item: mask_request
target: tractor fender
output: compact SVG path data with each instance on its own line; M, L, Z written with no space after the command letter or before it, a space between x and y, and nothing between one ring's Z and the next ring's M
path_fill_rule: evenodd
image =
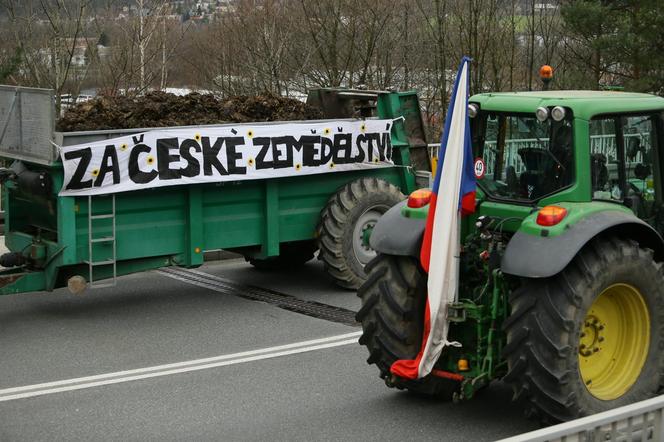
M658 232L645 222L633 215L628 213L614 210L607 210L592 214L572 225L561 235L549 237L532 235L519 231L512 237L507 246L501 262L501 269L503 273L520 277L535 278L545 278L550 277L562 271L585 245L594 238L601 234L617 235L637 241L641 247L652 249L654 253L654 258L658 261L664 260L664 242Z
M404 217L401 213L401 209L407 203L403 200L384 213L374 227L369 240L371 247L377 252L390 255L419 257L426 220L413 218Z

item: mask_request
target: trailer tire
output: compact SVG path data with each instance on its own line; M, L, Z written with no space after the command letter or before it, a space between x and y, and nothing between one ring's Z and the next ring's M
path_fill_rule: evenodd
M547 424L574 419L646 399L658 394L664 370L664 282L662 264L654 261L652 250L642 248L635 242L614 237L594 240L582 249L572 262L559 274L546 279L524 279L521 288L510 294L511 314L504 324L508 340L503 352L508 364L508 372L504 379L513 386L515 399L523 401L527 415L535 417Z
M340 287L355 290L367 279L363 268L377 254L366 243L366 232L373 227L380 217L390 208L405 198L398 188L386 181L375 178L362 178L347 184L333 195L321 213L317 234L320 252L318 258L322 260L326 271Z
M280 253L278 256L261 259L257 258L245 257L248 262L257 269L267 271L285 270L300 267L309 261L314 258L317 247L315 241L297 241L299 242L284 243L280 245Z
M459 389L460 383L451 379L441 378L430 375L419 380L407 380L395 377L390 373L390 368L395 361L401 359L414 359L419 352L422 340L423 322L426 300L426 275L415 258L405 256L397 256L380 254L366 266L368 280L358 289L358 295L362 301L362 306L356 315L356 320L362 324L363 333L359 340L360 344L366 346L370 355L366 363L377 365L381 376L388 386L408 390L413 393L449 399Z

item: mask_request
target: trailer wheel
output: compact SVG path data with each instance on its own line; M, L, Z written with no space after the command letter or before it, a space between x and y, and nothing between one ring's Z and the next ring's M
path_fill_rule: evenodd
M321 214L321 218L317 230L320 251L318 256L323 262L327 272L339 286L350 289L356 289L367 279L363 267L376 256L376 252L368 245L368 239L373 227L381 216L390 208L405 198L398 188L386 181L374 178L362 178L347 184L331 197Z
M280 246L280 252L279 256L262 259L247 257L244 258L257 269L269 271L276 270L283 270L302 266L313 258L317 248L315 241L297 241L299 242L282 243Z
M655 263L652 250L640 248L635 242L616 238L592 240L559 275L541 280L527 280L510 297L512 312L505 324L507 343L503 353L507 360L509 370L504 380L513 385L515 398L525 402L526 414L538 417L545 423L564 421L625 405L651 397L658 393L664 366L664 278L661 263Z
M355 317L362 325L363 333L358 342L367 347L370 355L366 362L376 365L387 385L420 394L437 396L448 399L459 389L459 382L430 375L419 380L405 380L393 377L390 372L391 365L398 359L414 359L419 352L422 340L424 316L426 300L426 275L416 260L411 257L379 254L366 268L369 279L358 289L358 295L362 301L362 306Z

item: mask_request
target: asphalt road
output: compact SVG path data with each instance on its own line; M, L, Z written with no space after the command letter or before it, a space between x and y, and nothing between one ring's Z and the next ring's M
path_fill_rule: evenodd
M163 440L493 440L535 429L535 424L523 418L518 407L510 402L511 391L498 382L467 403L457 404L437 401L385 388L374 366L366 365L366 350L354 342L359 328L279 308L276 304L251 300L205 284L194 285L157 271L120 278L117 287L90 291L79 297L64 291L0 297L0 441ZM259 272L243 262L237 260L205 265L199 270L214 277L214 282L252 285L291 295L298 300L313 301L352 310L360 308L356 294L335 288L318 263L310 263L300 271L280 274Z

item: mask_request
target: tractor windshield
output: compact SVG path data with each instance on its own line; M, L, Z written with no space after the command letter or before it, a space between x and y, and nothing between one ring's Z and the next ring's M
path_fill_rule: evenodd
M532 114L481 113L472 120L473 146L476 159L475 167L479 185L490 197L513 200L534 201L570 185L573 179L573 171L572 128L570 119L555 121L549 118L542 122ZM482 165L478 158L484 160Z

